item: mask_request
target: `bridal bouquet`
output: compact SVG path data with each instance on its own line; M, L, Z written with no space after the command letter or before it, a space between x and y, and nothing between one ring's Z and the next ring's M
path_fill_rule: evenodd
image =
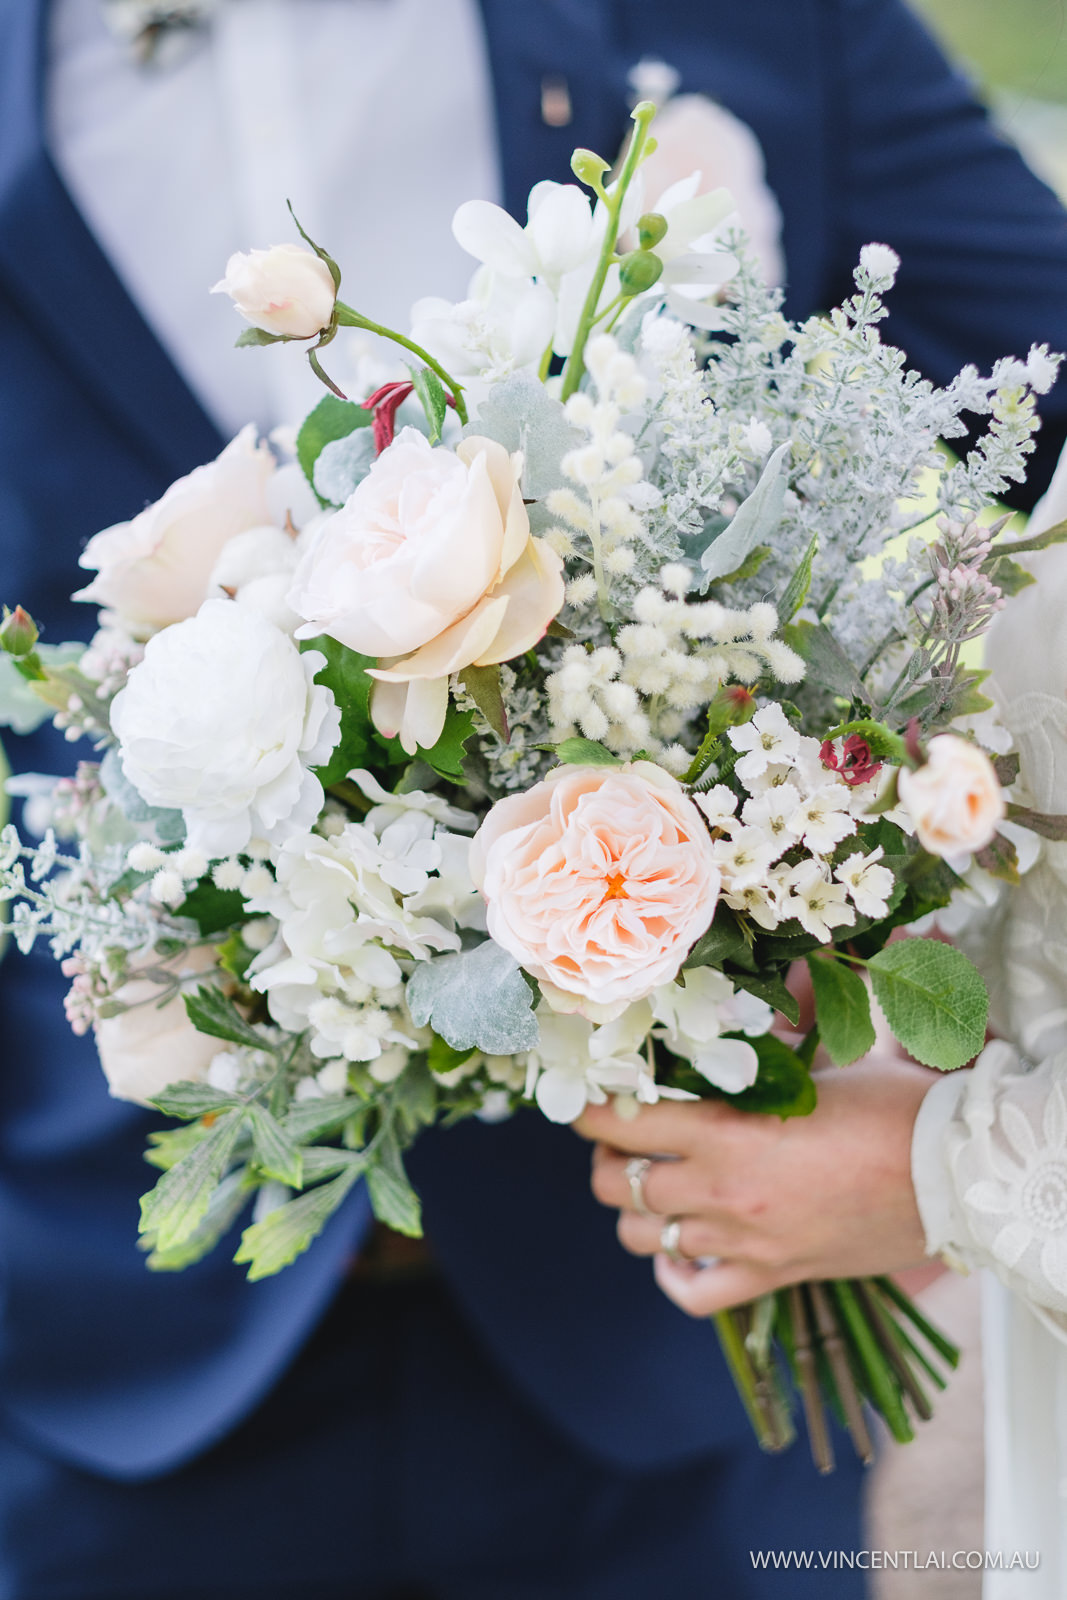
M561 1124L611 1096L623 1115L659 1098L727 1097L737 1108L789 1118L814 1108L816 1051L843 1067L875 1044L872 999L907 1052L944 1071L966 1064L984 1045L987 991L966 957L938 940L889 936L945 906L964 883L1016 878L1032 832L1059 829L1010 796L1019 772L965 649L1028 576L1015 557L1054 538L1007 545L979 514L1022 470L1056 361L1041 349L934 389L878 337L898 259L884 244L862 250L852 299L829 315L791 326L754 268L726 193L698 194L699 173L651 201L641 193L653 108L641 105L617 180L591 151L574 153L575 185L538 184L525 228L484 201L460 207L455 236L480 262L466 302L419 301L409 334L383 328L339 299L340 269L312 240L232 258L221 285L250 324L239 343L301 340L328 389L283 461L249 429L130 521L96 534L82 556L100 625L90 645L46 645L21 607L0 628L0 710L20 730L45 716L95 748L71 778L18 780L36 845L0 834L0 887L21 950L46 937L70 982L66 1011L76 1033L92 1029L113 1094L155 1106L179 1124L149 1136L159 1179L141 1205L148 1266L176 1271L210 1251L251 1207L235 1258L261 1279L304 1252L359 1179L382 1222L415 1235L421 1223L402 1154L424 1125L463 1117L504 1118L528 1101ZM783 1360L800 1384L818 1460L831 1463L821 1396L842 1412L865 1454L864 1397L903 1439L952 1349L888 1280L805 1285L716 1319L760 1440L774 1448L790 1437ZM321 365L326 347L348 326L385 335L412 361L366 398L343 397ZM816 1023L802 1036L787 976L797 962L810 972ZM952 465L937 441L965 435L964 412L989 418L964 460Z

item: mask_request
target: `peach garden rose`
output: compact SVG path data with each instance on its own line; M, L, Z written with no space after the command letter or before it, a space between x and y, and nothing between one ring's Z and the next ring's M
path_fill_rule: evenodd
M942 857L960 856L979 851L991 843L1006 812L1004 793L989 757L979 747L953 734L942 734L929 741L927 764L915 771L902 769L898 778L900 799L914 824L917 837L927 852Z
M721 883L709 833L699 811L674 778L652 763L639 761L628 766L561 766L526 793L505 798L493 806L472 843L471 874L486 898L489 935L542 983L580 998L580 1007L600 1020L675 978L688 951L712 920Z
M432 446L416 429L406 427L379 457L343 507L324 527L295 574L288 602L305 621L297 638L325 633L355 651L377 659L370 715L383 735L398 735L406 752L432 747L440 735L448 705L448 677L466 667L494 665L519 656L538 642L564 602L562 559L542 540L533 537L519 484L522 460L488 438L468 437L454 450Z

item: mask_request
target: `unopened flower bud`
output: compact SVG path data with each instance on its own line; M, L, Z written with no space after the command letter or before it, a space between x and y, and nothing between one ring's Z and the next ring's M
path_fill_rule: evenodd
M640 217L637 226L640 249L647 251L651 250L662 241L668 230L668 221L661 213L649 212Z
M285 242L267 249L235 254L228 259L225 276L210 291L228 293L241 314L253 325L278 336L300 339L311 339L330 325L334 312L336 288L330 269L322 259L304 246Z
M0 628L0 648L12 656L21 657L31 653L38 640L38 629L31 616L20 606L16 606L15 610L6 614Z
M641 249L630 252L623 258L620 268L620 288L622 293L628 296L635 296L651 288L658 281L663 269L663 264L660 258L647 250Z
M571 159L572 172L589 187L598 191L603 187L603 178L610 168L609 162L589 149L579 148L573 152Z

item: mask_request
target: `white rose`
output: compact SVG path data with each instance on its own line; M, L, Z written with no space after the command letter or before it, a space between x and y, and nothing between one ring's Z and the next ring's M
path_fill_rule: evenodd
M125 775L149 804L183 810L189 845L216 859L243 850L254 835L276 843L311 826L323 803L323 788L310 769L325 763L339 736L340 715L330 691L312 681L326 661L319 651L300 653L287 636L253 609L212 598L195 616L155 636L112 705L111 718Z
M98 574L74 599L93 601L116 612L130 633L142 637L195 614L207 594L210 576L222 549L237 534L272 521L267 494L276 466L266 443L255 444L255 427L245 427L216 459L175 482L160 499L133 518L94 535L80 558L80 565Z
M912 821L920 843L929 852L942 858L976 853L990 844L1007 812L1003 791L990 759L978 746L949 733L930 740L927 764L915 771L901 769L899 777L899 797Z
M160 986L144 977L134 976L117 991L117 998L133 1009L95 1022L94 1035L101 1062L112 1096L145 1105L172 1083L205 1080L210 1063L220 1050L220 1041L197 1031L189 1020L181 994L159 1006ZM206 972L216 965L216 950L210 946L198 946L185 951L177 961L157 964L183 976Z
M406 751L431 747L439 737L447 708L449 675L470 665L487 666L521 655L541 638L564 601L562 562L544 541L532 537L519 483L521 462L492 439L467 437L455 451L430 446L424 436L409 427L382 453L341 510L326 523L297 570L288 603L306 620L297 637L326 633L352 649L380 660L370 711L376 725L387 737L398 733Z
M324 261L304 246L296 243L285 243L232 255L227 262L225 276L210 291L228 294L245 320L270 333L300 339L313 338L332 321L337 290L331 272Z
M301 621L287 604L286 597L299 557L297 541L280 527L253 528L227 542L212 571L208 588L209 597L234 599L238 604L250 606L279 628L291 634Z

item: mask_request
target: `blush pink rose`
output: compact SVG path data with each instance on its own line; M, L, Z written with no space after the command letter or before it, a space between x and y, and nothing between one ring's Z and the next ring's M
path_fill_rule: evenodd
M275 461L266 443L257 444L255 427L248 424L214 460L173 483L162 497L129 521L117 524L93 536L78 563L98 574L88 586L75 594L74 599L94 602L115 612L129 632L139 639L194 615L208 594L212 571L225 545L238 534L274 522L268 495L275 473Z
M210 292L228 294L243 317L255 326L276 335L299 339L311 339L331 323L336 297L336 286L329 268L323 260L302 244L284 243L265 249L253 249L247 253L235 253L228 260L224 278L214 285Z
M488 933L537 979L597 1007L622 1007L675 978L690 947L712 921L720 884L708 831L699 811L674 778L652 763L639 762L624 767L562 767L524 794L506 798L494 805L472 843L471 871L488 904Z
M521 460L490 439L469 436L454 450L432 447L418 431L406 427L380 456L341 510L327 522L298 568L287 600L307 623L296 631L299 638L325 633L351 649L378 659L370 714L382 734L398 735L407 753L436 744L448 709L448 676L470 665L490 666L523 654L541 638L565 600L562 561L545 542L532 536L519 482Z
M901 769L898 782L900 800L913 822L919 843L930 853L942 857L966 855L981 850L991 843L1006 812L1004 793L989 757L977 746L957 736L945 733L930 740L927 763L916 771Z

